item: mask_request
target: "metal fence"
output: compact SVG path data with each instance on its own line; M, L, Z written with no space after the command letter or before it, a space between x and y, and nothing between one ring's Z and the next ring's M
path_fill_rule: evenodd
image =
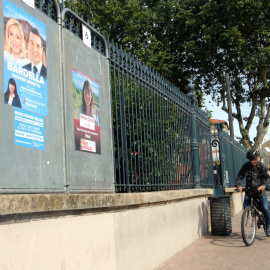
M59 15L59 8L54 0L36 0L35 3L37 8L77 36L82 39L82 24L91 30L92 48L108 58L110 66L114 144L115 166L115 192L130 192L164 190L203 187L220 187L233 186L236 175L243 161L246 150L233 140L220 129L216 138L212 138L212 145L211 140L210 129L206 115L198 108L194 99L194 92L187 96L151 68L139 61L136 57L125 52L121 47L108 39L105 41L97 31L73 12L66 9ZM213 158L213 143L217 143L219 159ZM215 171L221 171L213 175L213 165Z
M213 187L213 181L214 177L213 172L212 151L211 140L211 134L210 136L208 121L205 115L198 109L197 110L197 133L199 148L199 157L200 163L199 161L200 167L200 186L205 187Z
M200 186L211 187L213 182L211 146L210 129L206 115L192 102L194 95L190 99L164 78L148 66L140 62L136 57L126 53L121 47L107 39L108 55L111 71L112 106L114 136L115 170L115 186L116 192L150 191L200 187ZM82 25L87 26L91 31L92 48L107 57L106 45L95 29L71 11L62 7L61 24L75 35L82 39ZM56 21L55 1L36 1L36 7ZM193 120L191 112L196 112Z
M191 135L192 125L191 116L191 110L192 104L190 99L148 66L143 64L139 60L123 51L121 47L108 40L109 57L111 69L111 81L113 100L113 115L115 158L116 192L148 191L187 188L192 188L196 186L194 179L194 170L196 165L192 162L194 153L191 146ZM196 115L199 138L199 148L200 184L211 186L212 182L210 135L210 130L207 118L200 109L196 107Z

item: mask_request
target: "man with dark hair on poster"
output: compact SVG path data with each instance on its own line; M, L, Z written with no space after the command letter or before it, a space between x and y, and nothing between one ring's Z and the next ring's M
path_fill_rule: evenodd
M29 71L32 71L35 75L37 74L45 79L47 78L46 68L42 62L43 50L42 38L39 32L36 28L32 28L30 31L29 36L29 55L31 56L31 60L32 62L22 67Z

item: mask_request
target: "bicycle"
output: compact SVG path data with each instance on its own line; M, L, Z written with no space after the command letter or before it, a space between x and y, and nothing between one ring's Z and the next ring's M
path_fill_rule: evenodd
M265 229L266 229L264 216L261 210L260 203L258 197L253 197L253 195L252 194L251 200L251 204L244 209L241 220L241 229L242 237L244 242L247 246L251 246L254 242L256 234L257 226L259 230L260 229L262 225L265 233ZM256 224L256 221L257 217L258 219Z

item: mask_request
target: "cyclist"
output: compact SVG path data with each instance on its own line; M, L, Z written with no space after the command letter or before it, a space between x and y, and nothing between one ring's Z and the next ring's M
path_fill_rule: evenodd
M269 183L270 177L270 173L268 167L258 160L259 155L259 151L255 149L251 149L247 151L246 158L249 159L249 162L244 163L237 176L236 181L236 187L238 191L242 191L242 181L246 176L246 185L244 201L244 208L251 204L251 191L252 195L259 198L261 207L265 218L266 226L266 235L270 237L270 215L268 202L267 197L265 190Z

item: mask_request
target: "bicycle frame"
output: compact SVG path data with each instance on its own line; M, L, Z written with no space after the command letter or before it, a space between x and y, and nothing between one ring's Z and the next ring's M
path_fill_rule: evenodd
M256 198L255 200L255 204L254 201L253 196L251 199L251 205L249 206L253 207L258 218L258 227L259 229L262 224L265 230L265 224L264 217L262 211L259 210L256 204L257 200Z

